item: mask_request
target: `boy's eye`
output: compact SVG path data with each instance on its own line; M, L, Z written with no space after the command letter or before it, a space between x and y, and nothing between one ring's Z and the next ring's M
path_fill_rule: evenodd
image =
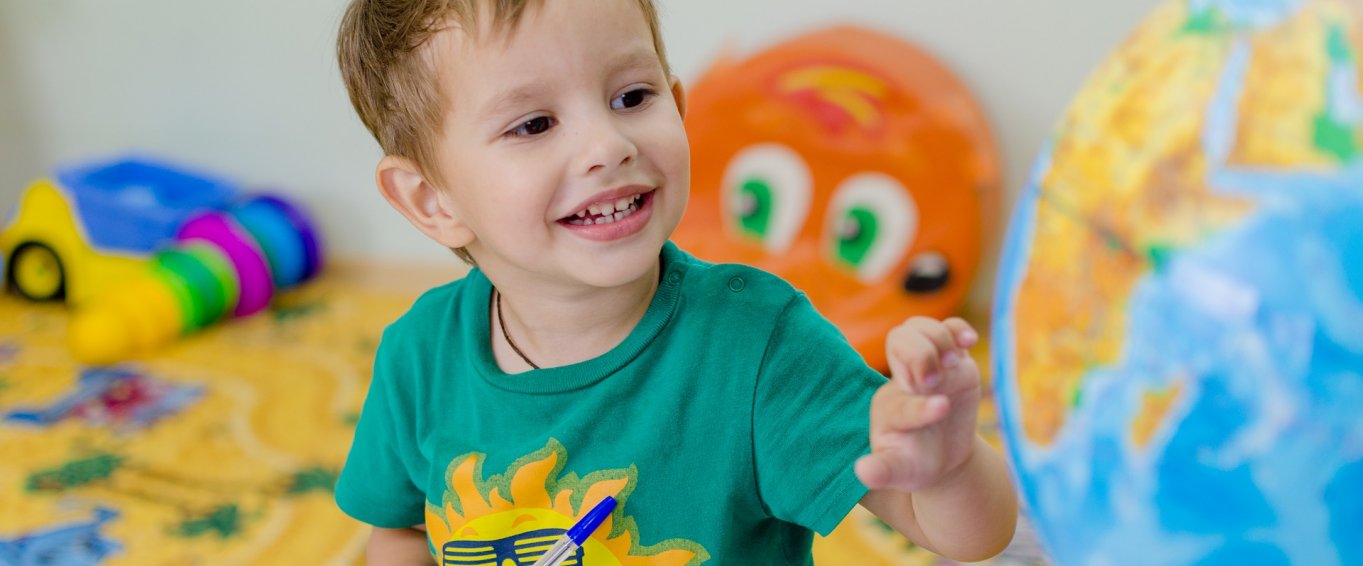
M627 92L617 97L611 101L611 109L620 110L632 108L642 105L655 93L651 90L642 88Z
M507 133L514 137L523 137L539 135L547 131L557 124L553 118L546 116L541 116L523 122L515 128Z

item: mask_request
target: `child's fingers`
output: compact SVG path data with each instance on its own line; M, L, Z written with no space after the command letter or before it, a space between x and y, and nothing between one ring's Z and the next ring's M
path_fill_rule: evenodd
M886 432L908 432L934 424L947 415L949 408L949 399L943 395L923 396L905 392L894 386L883 386L873 398L871 409L871 434Z
M923 394L931 393L942 380L942 374L960 365L965 352L957 346L957 341L946 324L924 316L914 316L890 332L885 345L889 352L891 377L895 373L894 360L901 361L910 390Z
M935 346L938 352L944 354L958 349L955 337L947 325L940 321L926 317L912 317L905 324L915 329L931 341Z
M905 323L890 331L886 341L887 357L890 367L892 380L898 383L905 391L922 393L931 390L940 380L939 356L937 346L917 329Z
M974 347L979 342L979 334L969 323L958 317L953 317L942 321L954 338L956 344L959 348L966 349Z

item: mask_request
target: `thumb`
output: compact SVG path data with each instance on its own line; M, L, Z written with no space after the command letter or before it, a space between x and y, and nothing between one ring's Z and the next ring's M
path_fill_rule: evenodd
M921 454L917 458L907 452L892 450L882 450L861 457L855 464L854 470L859 480L870 489L895 489L909 491L920 488L933 472L934 460Z
M861 457L855 462L854 470L857 477L866 487L872 490L881 489L888 485L892 475L890 466L885 460L884 455L877 453L873 453Z

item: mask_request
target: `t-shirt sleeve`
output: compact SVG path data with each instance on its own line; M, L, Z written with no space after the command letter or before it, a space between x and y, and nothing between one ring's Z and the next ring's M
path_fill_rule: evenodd
M425 499L422 489L412 478L420 478L418 440L414 434L412 404L415 400L410 380L402 380L401 356L393 345L393 328L386 332L377 353L371 384L358 421L349 454L336 484L335 497L338 506L347 514L370 525L387 528L404 528L424 523Z
M803 294L799 294L787 304L773 331L756 384L753 412L753 442L758 488L765 505L774 517L803 526L826 536L867 493L867 489L854 475L854 461L869 451L869 414L871 397L886 378L869 367L836 327L820 315Z

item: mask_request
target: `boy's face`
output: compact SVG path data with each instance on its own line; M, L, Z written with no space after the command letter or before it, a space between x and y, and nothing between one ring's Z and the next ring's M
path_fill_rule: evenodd
M682 122L679 86L663 72L648 26L635 0L552 1L527 12L513 33L453 29L437 35L430 47L449 110L435 157L447 189L442 196L451 214L473 235L466 247L484 270L509 283L509 279L602 287L622 285L646 275L683 214L689 192L689 150Z

